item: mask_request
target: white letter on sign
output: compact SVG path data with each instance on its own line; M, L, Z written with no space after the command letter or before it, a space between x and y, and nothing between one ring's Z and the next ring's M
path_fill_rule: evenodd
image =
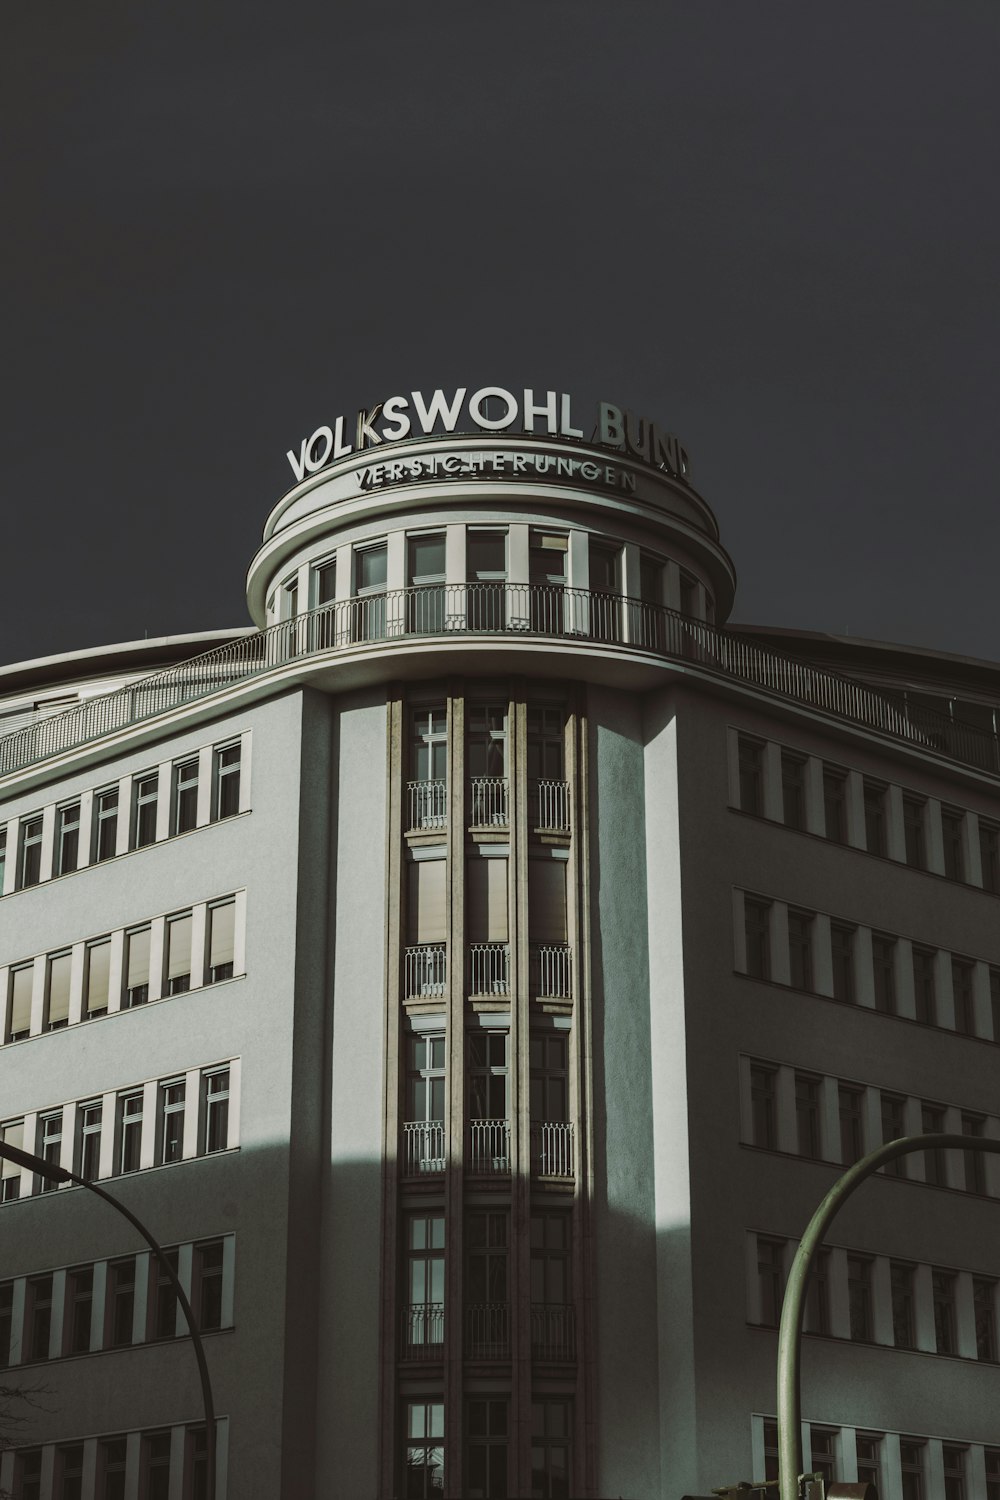
M517 405L515 397L504 388L481 388L469 399L469 414L479 427L491 431L499 430L510 426L517 417ZM483 416L482 403L494 396L507 404L507 414L497 421Z
M556 394L553 390L546 393L546 401L544 405L535 405L533 389L527 388L524 391L523 420L523 427L526 432L534 432L534 416L545 416L547 424L547 430L551 435L557 432L557 414Z
M425 434L432 432L436 421L440 417L445 431L450 432L454 431L467 388L460 388L456 393L451 408L447 406L443 393L440 389L434 391L429 406L425 406L421 392L412 392L413 405L422 429Z

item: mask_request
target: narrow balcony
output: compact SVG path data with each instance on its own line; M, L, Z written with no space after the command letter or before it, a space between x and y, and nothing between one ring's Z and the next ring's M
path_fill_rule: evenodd
M508 782L506 777L473 777L469 783L469 826L475 829L508 828Z
M447 975L447 962L446 945L442 943L426 943L407 947L404 951L404 998L408 1000L423 998L441 997L445 995Z
M413 832L431 829L445 829L447 825L447 781L442 779L411 781L407 783L407 831Z
M534 1359L556 1362L570 1362L576 1359L576 1338L575 1309L572 1304L546 1303L531 1303L530 1315L531 1354Z
M574 1178L574 1127L572 1123L547 1122L531 1126L531 1150L533 1171L540 1176L570 1179Z
M508 943L472 943L469 948L469 987L468 992L471 997L508 996L510 992L510 948Z
M403 1151L402 1174L411 1177L443 1172L445 1164L445 1134L444 1123L439 1121L424 1122L408 1122L403 1124Z
M492 1176L497 1175L509 1175L511 1170L510 1151L510 1126L508 1120L472 1120L468 1126L468 1147L467 1170L471 1174Z
M547 779L536 779L529 788L532 821L536 831L543 832L569 833L571 829L569 782Z
M406 1360L438 1360L442 1358L444 1339L444 1303L414 1304L401 1310L400 1358Z
M466 1354L469 1359L494 1360L509 1358L510 1348L509 1325L509 1307L507 1303L482 1303L467 1305L465 1310L466 1324Z
M571 948L566 944L535 944L531 950L531 994L538 998L572 999Z

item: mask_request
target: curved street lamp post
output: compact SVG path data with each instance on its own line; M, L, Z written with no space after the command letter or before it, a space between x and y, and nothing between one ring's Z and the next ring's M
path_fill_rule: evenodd
M129 1221L143 1237L172 1286L186 1321L196 1356L201 1385L205 1419L207 1479L204 1500L216 1500L216 1441L214 1403L203 1343L188 1298L166 1253L139 1219L118 1200L96 1184L65 1168L32 1154L0 1142L0 1158L8 1160L58 1184L73 1183L94 1193Z

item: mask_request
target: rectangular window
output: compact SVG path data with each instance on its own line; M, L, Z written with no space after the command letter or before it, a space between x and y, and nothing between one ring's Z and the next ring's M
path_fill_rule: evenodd
M833 993L835 999L848 1003L854 1003L856 997L854 952L855 948L855 928L843 924L831 923L831 946Z
M916 1019L924 1025L937 1025L937 1017L935 970L935 954L933 950L920 948L914 945L912 949L912 961Z
M848 1255L847 1260L850 1339L869 1343L872 1337L871 1274L871 1261L866 1258Z
M114 1348L132 1345L135 1301L135 1256L109 1262L106 1301L106 1346Z
M102 1119L103 1107L102 1101L98 1099L81 1103L77 1110L77 1127L78 1135L76 1155L76 1172L87 1181L97 1180L99 1174Z
M746 971L749 976L765 980L770 978L770 920L771 904L745 895L744 900L744 914L746 949Z
M89 1352L91 1345L91 1325L93 1305L93 1266L82 1266L69 1271L67 1275L64 1331L65 1335L65 1351L68 1355Z
M506 1030L489 1031L476 1029L468 1033L468 1064L469 1114L471 1119L505 1121L509 1118L509 1034Z
M132 849L140 849L153 843L156 836L158 774L154 773L137 779L134 784L133 801L133 830Z
M40 1448L28 1451L21 1451L15 1454L15 1483L18 1500L41 1500L41 1477L42 1455Z
M532 1496L544 1500L562 1500L573 1493L571 1461L572 1427L572 1403L569 1398L551 1397L533 1400L531 1406L531 1444Z
M177 1312L177 1297L173 1283L166 1269L155 1255L151 1255L149 1261L149 1296L147 1338L151 1341L174 1337L176 1332ZM178 1264L178 1252L175 1247L164 1252L167 1262L176 1275Z
M562 781L564 777L565 723L564 709L554 706L530 705L528 709L528 776L533 782L539 780ZM547 827L555 826L548 822Z
M955 1299L956 1277L952 1272L934 1269L932 1273L933 1303L936 1349L937 1353L951 1355L957 1353L956 1338L956 1312Z
M994 1042L1000 1043L1000 970L990 967L989 974L989 979L991 1014Z
M87 944L85 959L85 1019L105 1014L108 1009L110 986L110 972L111 944L110 939L103 939Z
M805 783L806 763L805 758L782 751L781 757L783 820L785 825L797 829L803 829L805 825Z
M750 1069L752 1124L752 1144L767 1149L776 1149L777 1141L776 1116L776 1070L765 1066L753 1064Z
M10 986L8 1040L15 1041L27 1038L30 1034L32 1003L33 979L34 974L33 965L29 964L10 970Z
M169 1500L171 1435L169 1431L143 1434L140 1447L140 1494L143 1500Z
M371 640L383 638L386 633L386 602L385 591L387 576L387 544L383 544L356 549L354 554L355 570L354 639L359 640Z
M738 762L740 797L740 807L743 812L763 816L763 745L758 741L742 736L738 736Z
M551 1350L553 1344L563 1348L572 1331L566 1314L571 1312L571 1221L569 1213L559 1210L539 1210L532 1213L530 1227L530 1283L533 1323L536 1316L544 1318L544 1343ZM533 1325L532 1336L533 1347L539 1343ZM544 1349L536 1349L536 1353L545 1353Z
M964 815L960 810L943 807L941 811L943 846L944 872L947 878L958 881L964 881L965 877L964 851L963 847Z
M218 821L238 814L240 798L241 743L236 743L215 749L213 759L214 790L213 801L213 821Z
M149 926L126 933L126 946L125 985L121 1008L130 1008L146 1003L149 997L150 953L151 931Z
M862 1089L846 1085L840 1085L838 1091L841 1161L844 1166L851 1166L864 1155L863 1130L863 1112L864 1094Z
M835 1453L836 1435L835 1431L810 1425L810 1461L812 1470L823 1475L824 1484L828 1486L835 1480Z
M764 1472L765 1481L772 1482L776 1481L778 1477L779 1454L778 1445L778 1434L776 1422L764 1420L763 1424Z
M118 1174L126 1174L139 1170L140 1164L143 1117L143 1092L140 1090L118 1096Z
M759 1297L759 1320L762 1326L775 1327L779 1325L784 1289L784 1268L785 1242L757 1236L757 1270Z
M83 1467L84 1449L83 1444L76 1443L57 1447L55 1454L54 1474L55 1482L55 1500L81 1500L83 1492Z
M506 627L505 601L506 597L505 581L507 574L507 534L501 531L480 531L469 529L466 536L466 569L469 586L466 601L468 629L473 630L498 630Z
M882 1436L869 1433L857 1433L856 1438L857 1472L859 1482L871 1484L877 1490L882 1489Z
M895 939L888 936L872 934L872 952L875 1007L878 1012L892 1015L896 1013L895 960L896 944Z
M446 807L444 799L447 782L447 713L444 706L434 705L414 710L411 717L411 747L410 751L411 773L414 780L425 785L430 782L440 784L440 791L437 796L429 791L420 793L418 813L423 815L410 819L410 827L446 827Z
M222 1327L224 1245L222 1240L199 1243L194 1247L193 1268L192 1308L200 1331L212 1331Z
M924 1461L925 1443L921 1440L901 1438L900 1445L902 1500L924 1500Z
M0 1202L16 1201L20 1197L21 1169L19 1165L3 1158L0 1162ZM0 1141L17 1149L24 1149L24 1124L23 1120L7 1122L0 1126Z
M926 803L921 799L904 795L902 800L906 864L923 870L926 866L925 817Z
M418 1399L405 1402L405 1440L402 1466L403 1472L400 1492L408 1500L434 1500L444 1494L444 1405L442 1401L431 1399Z
M964 1182L965 1190L972 1193L985 1194L985 1166L983 1153L977 1150L963 1151L964 1167ZM980 1139L984 1133L984 1119L980 1116L964 1113L961 1117L961 1134Z
M186 1433L185 1460L187 1466L186 1473L189 1477L189 1483L184 1492L184 1500L207 1500L208 1492L208 1448L206 1430L203 1426L189 1428Z
M820 1110L820 1079L796 1072L795 1079L795 1093L798 1154L817 1161L821 1157Z
M804 1315L804 1331L816 1335L828 1335L830 1331L829 1302L829 1252L821 1249L814 1258L807 1285Z
M444 1340L445 1225L443 1213L421 1213L409 1215L407 1223L406 1284L407 1303L404 1312L402 1350L404 1359L439 1356Z
M336 558L331 559L318 565L315 570L316 588L316 606L320 607L325 604L334 602L336 597Z
M228 1149L228 1135L230 1088L230 1069L226 1068L203 1075L204 1101L203 1153L207 1154Z
M446 1041L444 1033L424 1033L408 1038L409 1063L407 1077L406 1118L409 1123L432 1124L443 1127L445 1104L445 1073Z
M890 1262L890 1275L893 1334L893 1342L896 1348L911 1349L915 1347L914 1282L914 1267L904 1263Z
M936 1148L922 1152L925 1169L925 1182L931 1185L946 1186L947 1182L944 1151ZM921 1107L922 1134L943 1134L945 1117L943 1107L923 1103Z
M38 1120L39 1142L39 1155L48 1163L59 1166L62 1148L62 1128L63 1114L61 1109L50 1113L41 1115ZM54 1190L59 1186L56 1180L38 1175L38 1190L43 1193Z
M986 1485L986 1500L1000 1500L1000 1449L994 1449L986 1448L985 1453Z
M7 846L7 835L6 826L0 829L0 897L4 896L5 890Z
M80 819L80 803L76 802L57 809L54 874L63 875L74 871L78 868Z
M566 1123L569 1117L568 1038L564 1032L546 1032L536 1031L531 1034L529 1045L530 1071L529 1111L533 1123Z
M45 1030L50 1031L68 1026L70 999L71 953L66 953L53 955L48 959L46 989Z
M191 982L192 938L192 917L191 912L168 919L166 926L166 985L168 996L189 991Z
M11 1351L13 1314L13 1296L14 1286L12 1280L0 1284L0 1371L9 1368Z
M470 1500L488 1500L494 1496L506 1496L508 1492L508 1402L506 1397L494 1398L469 1399L467 1403L466 1475L464 1488Z
M995 894L1000 893L1000 827L979 817L979 839L983 888Z
M216 983L234 977L235 930L236 901L229 901L209 908L209 983Z
M507 704L470 704L468 708L466 756L466 771L472 782L506 777L507 722L508 714ZM501 819L487 817L482 821L506 823L506 808ZM477 821L474 807L472 821Z
M20 849L18 889L31 887L39 883L41 867L42 830L43 822L41 813L22 820L20 827Z
M101 1439L98 1445L97 1468L97 1500L125 1500L126 1493L125 1486L126 1473L127 1439L121 1436Z
M827 839L840 843L846 842L847 832L846 805L847 801L847 778L845 773L824 767L823 783L825 835Z
M93 862L97 863L113 857L116 851L119 796L118 786L96 792L94 800L93 827Z
M28 1278L26 1289L25 1328L25 1362L43 1361L49 1358L51 1328L53 1277L49 1274L41 1276Z
M863 786L863 796L867 853L883 857L887 854L885 805L886 799L886 788L882 784L865 780Z
M973 984L974 968L972 963L953 957L951 963L954 1004L955 1028L961 1035L974 1036L976 1031Z
M172 806L171 831L175 835L191 831L196 827L197 819L199 768L199 760L197 756L173 766Z
M436 633L443 630L445 622L445 537L442 533L409 536L407 545L408 561L407 583L409 591L406 597L406 630L417 633Z
M160 1129L159 1158L162 1165L180 1160L183 1153L184 1120L185 1112L185 1081L181 1079L163 1082L159 1086L160 1114Z
M973 1293L977 1354L979 1361L995 1363L998 1358L998 1352L996 1322L996 1282L991 1279L973 1277Z
M904 1120L905 1101L902 1097L883 1091L880 1095L882 1135L883 1145L906 1136ZM907 1176L906 1157L901 1157L887 1163L883 1169L886 1174L904 1178Z
M942 1448L944 1479L944 1500L965 1500L966 1495L965 1474L965 1458L966 1452L964 1448L945 1444Z
M793 910L788 910L789 960L791 987L806 991L813 991L812 937L813 933L813 917L811 913Z

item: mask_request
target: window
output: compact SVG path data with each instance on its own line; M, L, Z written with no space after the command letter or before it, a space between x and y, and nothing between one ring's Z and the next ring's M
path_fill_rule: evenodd
M406 1440L403 1458L404 1475L402 1493L406 1500L431 1500L444 1494L444 1404L439 1401L422 1399L406 1402Z
M116 851L119 796L118 786L96 792L94 800L93 827L93 862L97 863L113 857Z
M118 1096L118 1123L119 1137L118 1174L126 1174L139 1170L143 1120L143 1092L140 1090Z
M81 1103L77 1110L77 1129L78 1135L76 1157L76 1172L87 1181L96 1180L99 1174L102 1116L103 1108L102 1101L98 1099Z
M866 780L863 785L863 796L866 844L867 853L885 857L887 852L885 807L886 789L882 784Z
M990 1279L973 1277L973 1295L977 1356L980 1361L997 1363L998 1353L996 1322L996 1282Z
M62 1147L62 1109L39 1116L39 1155L48 1163L59 1166ZM55 1191L58 1185L55 1179L38 1176L39 1192Z
M905 795L902 801L906 864L923 870L926 866L925 831L925 804L923 800Z
M752 1126L752 1144L767 1149L776 1149L777 1141L776 1116L776 1070L765 1066L753 1064L750 1069Z
M410 1358L439 1353L444 1341L444 1315L445 1229L443 1213L410 1214L407 1224L406 1282L408 1301L404 1314L403 1357Z
M166 985L168 996L189 991L191 982L192 938L192 916L190 912L167 920L166 927Z
M821 1249L814 1258L807 1286L804 1313L804 1331L816 1335L828 1335L830 1331L829 1302L829 1252Z
M3 1158L0 1162L0 1202L16 1201L20 1197L21 1167L15 1163ZM6 1123L0 1127L0 1141L17 1149L23 1149L24 1121L20 1120Z
M872 1484L876 1489L882 1488L882 1435L857 1433L856 1438L857 1473L859 1482Z
M944 1151L937 1148L923 1151L925 1174L925 1182L932 1185L947 1186L947 1180ZM923 1134L944 1134L945 1113L942 1107L924 1103L921 1107L921 1128Z
M465 1492L470 1500L504 1500L508 1493L508 1398L470 1399L467 1404L467 1434Z
M923 1441L910 1438L900 1438L900 1445L902 1500L924 1500L924 1459L925 1445Z
M808 991L813 989L812 940L813 926L813 916L809 913L793 910L788 910L788 923L790 982L793 988Z
M210 1331L222 1328L224 1259L224 1245L222 1240L195 1244L193 1258L193 1281L191 1301L195 1319L200 1331Z
M110 969L111 947L110 939L103 939L87 944L85 959L85 1018L92 1018L107 1013L110 989Z
M563 630L563 591L566 581L566 563L569 538L564 534L547 533L532 531L529 538L529 582L531 586L531 628L540 632L561 634Z
M43 817L39 813L22 821L20 831L20 849L18 889L34 886L40 882Z
M140 1493L143 1500L169 1500L171 1435L169 1431L143 1434L140 1447Z
M937 1024L937 1016L935 974L935 955L932 950L921 948L914 945L912 949L912 961L916 1019L923 1024L932 1025Z
M896 1013L895 964L896 941L892 937L872 934L872 952L875 1007L877 1011L892 1015Z
M994 1041L1000 1044L1000 969L989 968L989 980L991 1015Z
M199 764L198 756L173 766L172 809L172 833L176 835L190 831L196 827L197 819Z
M914 1283L914 1267L904 1263L890 1262L891 1305L894 1347L912 1350L915 1346Z
M383 638L386 633L386 601L385 592L387 577L387 547L384 543L355 550L355 570L354 639L359 640L370 640Z
M185 1115L185 1081L181 1079L163 1082L159 1085L160 1123L159 1158L161 1165L180 1160L183 1153L184 1119Z
M408 1042L409 1060L407 1079L407 1094L406 1117L408 1122L442 1125L445 1117L445 1076L446 1042L444 1033L427 1033L410 1037Z
M507 704L480 705L472 704L468 710L466 757L467 773L473 780L483 778L502 778L506 776Z
M846 842L847 832L846 803L847 778L845 773L824 767L823 778L825 837L840 844Z
M568 1036L562 1032L538 1032L531 1033L529 1045L530 1069L530 1098L529 1111L533 1123L552 1122L566 1122L569 1117L568 1076Z
M234 977L235 932L235 901L229 901L209 908L209 983L216 983Z
M965 1500L966 1491L965 1484L965 1448L945 1444L942 1448L943 1465L945 1489L944 1500Z
M10 1362L13 1314L13 1282L9 1281L0 1284L0 1370L9 1368Z
M841 1161L845 1167L852 1165L864 1155L863 1110L864 1094L862 1089L848 1085L841 1084L838 1088L838 1105L839 1113Z
M447 783L447 713L443 705L414 709L411 720L411 769L414 780L423 783L434 781ZM425 810L436 814L436 821L425 820L415 823L411 818L411 827L445 827L446 807L442 796L440 806Z
M184 1491L185 1500L207 1500L208 1488L208 1446L206 1428L202 1426L187 1429L185 1451L186 1470L190 1483Z
M974 1036L976 1031L973 985L973 963L953 957L951 963L954 1004L955 1028L959 1033L968 1036Z
M57 809L54 870L55 875L63 875L74 871L78 868L80 820L80 803L76 802Z
M146 1003L149 997L150 958L151 930L149 926L126 933L126 977L122 1004L122 1008L130 1008Z
M0 829L0 898L5 892L6 862L7 846L7 832L5 826Z
M778 1478L779 1466L778 1434L776 1422L764 1420L763 1425L763 1439L765 1474L765 1480L774 1482Z
M230 1072L229 1067L204 1075L204 1142L203 1149L206 1154L227 1149L228 1139L230 1084Z
M106 1344L113 1348L132 1345L135 1301L135 1256L110 1262L108 1266L106 1313Z
M113 1437L100 1440L98 1447L97 1472L97 1500L125 1500L125 1489L127 1442L126 1437Z
M65 1321L65 1352L69 1355L88 1352L91 1346L91 1325L93 1306L93 1266L83 1266L68 1272L66 1284Z
M848 1255L847 1262L850 1339L869 1343L872 1339L871 1264L869 1259Z
M943 846L944 872L947 878L958 881L965 880L965 870L963 844L964 826L964 815L960 810L943 807L941 811Z
M562 780L564 776L564 710L557 706L529 705L528 710L528 756L527 773L530 780Z
M18 1500L41 1500L41 1480L42 1454L40 1449L15 1453L15 1482Z
M406 601L406 629L418 633L437 633L445 629L445 537L443 533L412 536L408 539L408 584L410 588Z
M796 1072L795 1079L795 1092L797 1139L797 1148L800 1155L816 1160L821 1158L820 1109L820 1079Z
M133 833L132 848L137 849L145 847L154 842L156 834L158 775L154 773L137 779L134 784L133 800Z
M470 1336L469 1354L475 1357L503 1356L507 1351L508 1248L508 1215L506 1210L477 1210L468 1211L466 1226L466 1273L465 1290Z
M532 1494L533 1500L564 1500L572 1494L571 1449L572 1405L570 1398L533 1399L531 1409L531 1440Z
M336 596L336 557L318 565L315 570L316 584L316 603L317 607L333 602Z
M25 1358L27 1362L43 1361L49 1358L51 1327L53 1278L49 1275L28 1278L26 1288L25 1327Z
M71 953L54 954L48 959L46 989L45 1030L50 1031L63 1028L69 1023L71 964Z
M219 821L239 813L241 762L241 743L236 743L215 749L213 757L213 821Z
M471 529L467 532L466 545L467 576L469 583L466 603L468 627L472 630L496 630L505 628L505 582L507 574L506 546L507 534L501 531L480 531Z
M831 923L831 948L833 993L835 999L848 1003L854 1003L856 997L854 956L855 928L843 924Z
M34 987L35 973L34 964L25 964L20 968L10 970L10 997L8 1009L7 1041L18 1042L31 1034L31 993Z
M985 1193L985 1167L983 1153L977 1150L963 1151L964 1167L964 1185L966 1191L979 1194ZM984 1119L980 1116L964 1113L961 1117L961 1134L980 1139L984 1133Z
M781 759L783 820L785 825L797 829L803 829L805 825L805 780L806 762L803 757L782 752Z
M957 1353L956 1338L956 1277L952 1272L935 1269L932 1273L933 1305L936 1349L938 1354L951 1355Z
M824 1484L828 1486L835 1480L836 1456L836 1431L810 1425L810 1461L812 1470L823 1475Z
M149 1259L149 1278L150 1286L147 1337L150 1341L174 1337L176 1332L178 1303L175 1289L171 1278L157 1256L151 1255ZM174 1248L164 1251L165 1258L176 1275L178 1265L178 1250Z
M763 745L758 741L742 736L738 737L738 762L740 797L740 807L742 811L760 816L763 814Z
M986 1485L986 1500L1000 1500L1000 1449L994 1449L986 1448L985 1453Z
M748 897L744 897L744 915L746 946L746 971L749 976L761 979L770 979L770 903Z
M471 1030L468 1035L469 1097L469 1114L472 1119L504 1121L508 1119L509 1032L504 1031Z
M979 840L983 888L995 894L1000 893L1000 827L979 817Z
M784 1265L785 1241L767 1239L757 1235L757 1270L759 1301L759 1320L762 1326L777 1327L779 1323L784 1289Z
M563 1210L539 1210L532 1213L530 1227L530 1290L532 1309L532 1351L539 1356L564 1353L572 1356L571 1268L570 1264L571 1216Z
M883 1145L906 1136L904 1119L905 1103L904 1098L882 1091L880 1096L882 1136ZM888 1175L906 1178L907 1174L906 1157L901 1157L886 1163L882 1170Z

